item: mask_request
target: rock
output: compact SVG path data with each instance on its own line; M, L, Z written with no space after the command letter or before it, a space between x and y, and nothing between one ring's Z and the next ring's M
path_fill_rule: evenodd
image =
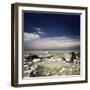
M26 60L28 56L29 58L29 55L24 55L24 57Z
M79 60L75 59L73 60L74 64L79 64L81 62Z
M32 62L29 62L26 64L31 65L32 65Z
M24 65L24 69L26 67L28 67L28 65Z
M49 72L45 74L47 75L47 76L51 74Z
M72 55L70 53L66 53L65 52L64 57L63 59L68 62L72 61L71 60Z
M30 70L34 70L38 68L38 66L36 65L34 65L30 67Z
M68 70L72 72L74 70L71 68Z
M28 71L24 71L24 75L26 73L30 74L32 71L33 70L26 70Z
M56 61L62 61L62 58L57 58Z
M59 76L56 74L52 75L55 76Z
M40 61L40 59L33 59L34 64L35 63Z
M64 67L59 71L60 73L66 70Z
M37 55L33 55L31 54L27 57L25 58L32 61L34 59L38 59L40 57Z
M32 71L31 70L30 77L35 77L37 72L36 71L36 70Z
M52 71L51 74L53 75L57 72L54 71Z
M65 61L62 62L65 63Z
M72 66L72 68L75 68L75 66Z
M26 63L28 62L24 62L24 65L28 64Z
M71 55L72 55L71 60L72 63L75 58L76 60L76 57L75 52L72 52Z
M53 58L49 58L51 59L47 59L48 61L55 62L57 60Z
M53 55L51 54L49 54L45 57L49 59L53 57Z

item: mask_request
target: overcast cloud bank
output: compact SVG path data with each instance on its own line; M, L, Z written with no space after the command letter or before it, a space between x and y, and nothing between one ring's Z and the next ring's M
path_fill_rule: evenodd
M37 49L35 50L40 49L74 49L79 47L80 45L80 40L77 38L75 38L67 36L52 37L48 37L44 38L46 37L42 38L41 39L40 34L34 33L30 33L24 32L24 49L26 50L33 49Z

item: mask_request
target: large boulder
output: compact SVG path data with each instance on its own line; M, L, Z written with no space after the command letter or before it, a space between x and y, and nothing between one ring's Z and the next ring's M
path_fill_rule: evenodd
M75 52L71 52L71 57L72 55L71 60L72 63L75 58L76 60L76 56Z
M34 59L39 59L39 56L37 55L33 55L31 54L27 57L26 58L27 60L31 60L32 61Z
M68 62L74 62L74 59L76 61L77 59L78 61L80 57L78 51L77 53L75 52L68 53L70 52L66 53L65 52L63 59L64 60Z
M73 56L69 53L65 53L63 59L64 60L68 62L70 62L72 57Z

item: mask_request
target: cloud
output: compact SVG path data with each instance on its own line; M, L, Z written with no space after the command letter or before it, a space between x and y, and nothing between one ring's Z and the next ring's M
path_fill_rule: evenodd
M40 35L39 35L35 33L26 33L25 31L24 36L24 41L35 40L40 38Z
M42 30L41 29L37 27L33 27L38 31Z
M31 29L39 31L42 30L38 27L31 27Z
M45 33L40 31L38 31L38 34L43 35L45 35Z
M44 35L45 33L46 32L42 32L41 28L37 27L31 27L31 29L35 31L37 34Z
M24 46L25 49L71 49L76 48L80 46L80 40L76 38L66 37L67 36L63 36L61 37L54 37L42 38L38 37L38 39L33 39L35 40L29 39L28 39L25 41L23 42L25 43Z

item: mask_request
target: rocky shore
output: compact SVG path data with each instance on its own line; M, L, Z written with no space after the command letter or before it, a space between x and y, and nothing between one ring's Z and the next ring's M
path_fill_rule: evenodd
M73 75L80 75L80 54L77 52L64 53L61 57L54 57L56 56L48 52L44 52L44 55L40 55L32 54L24 55L24 77L34 77L49 76L58 76Z

